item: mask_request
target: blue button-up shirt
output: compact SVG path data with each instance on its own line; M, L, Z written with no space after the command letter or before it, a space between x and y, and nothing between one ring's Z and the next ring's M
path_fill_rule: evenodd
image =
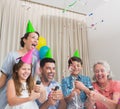
M69 95L70 95L70 94L72 91L74 87L73 83L74 83L75 80L73 76L71 74L70 76L63 78L61 84L63 93L65 97ZM79 74L77 78L77 80L82 82L85 86L89 88L90 87L92 86L90 79L88 76L84 76ZM84 91L81 91L80 94L80 98L82 102L86 102L85 101L87 97Z

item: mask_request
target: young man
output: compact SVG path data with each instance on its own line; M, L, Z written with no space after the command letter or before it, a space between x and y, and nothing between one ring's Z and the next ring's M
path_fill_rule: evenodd
M55 68L55 60L51 58L43 58L40 62L40 66L41 78L40 78L42 83L44 86L46 90L47 97L45 102L43 103L39 103L41 102L37 100L38 106L39 104L40 109L66 109L66 104L63 97L62 91L59 89L61 89L59 83L54 80L54 77L56 73Z
M88 94L89 96L90 90L88 88L92 86L91 83L90 78L86 76L80 74L80 73L82 69L82 64L83 64L81 59L80 58L78 54L78 50L77 53L74 53L74 56L69 59L68 62L68 67L70 72L70 76L66 77L62 79L62 87L63 93L65 97L65 99L67 103L67 109L84 109L85 107L84 108L84 103L87 97L86 94Z

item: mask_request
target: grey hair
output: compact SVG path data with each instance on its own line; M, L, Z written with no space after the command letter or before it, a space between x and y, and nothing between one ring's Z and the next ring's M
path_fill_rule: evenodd
M110 68L110 64L109 66L108 62L104 61L96 61L98 62L94 63L93 68L93 73L94 71L94 70L96 66L96 65L100 64L104 66L105 70L105 71L109 73L108 77L107 75L108 80L111 80L112 78L112 72ZM93 79L95 82L96 80L95 75L94 74Z

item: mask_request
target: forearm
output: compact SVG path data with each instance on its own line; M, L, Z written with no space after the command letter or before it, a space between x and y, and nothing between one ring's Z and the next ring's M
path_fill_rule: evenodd
M118 103L113 100L107 98L102 95L99 99L99 101L105 105L108 109L116 109L117 104Z
M67 107L66 103L64 99L60 100L59 108L57 109L66 109Z
M116 104L114 101L107 98L102 95L101 98L100 96L98 100L97 98L97 101L96 100L94 101L94 102L88 99L85 104L87 108L88 109L94 109L95 105L96 107L95 102L96 101L97 102L98 101L102 103L103 104L109 109L116 109L117 102Z
M116 109L120 109L120 104L118 104Z
M39 109L48 109L48 108L50 105L49 101L47 99L40 107Z
M29 97L23 98L15 97L14 98L8 99L8 104L11 106L17 105L33 100Z
M120 109L120 99L119 97L118 103L116 109Z
M85 105L86 109L95 109L95 102L91 100L90 101L88 97L86 101L85 100Z
M90 95L90 90L86 87L85 86L82 90L88 95Z
M88 95L90 95L90 91L88 87L85 86L82 82L78 81L76 81L75 84L76 89L80 89L78 90L83 91Z
M0 72L1 73L2 73L0 77L0 88L2 88L5 84L7 77L4 73Z
M72 99L71 93L70 95L64 98L66 102L70 102Z

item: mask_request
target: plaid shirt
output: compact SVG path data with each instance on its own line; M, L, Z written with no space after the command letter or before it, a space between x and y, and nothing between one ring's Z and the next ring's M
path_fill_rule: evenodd
M71 74L70 76L63 78L61 84L63 93L65 97L69 95L72 91L74 87L73 82L74 84L75 79L74 78ZM77 80L82 82L85 86L89 88L90 87L92 86L91 82L89 77L78 74ZM80 96L81 101L84 102L85 102L85 101L87 97L84 91L81 91Z

